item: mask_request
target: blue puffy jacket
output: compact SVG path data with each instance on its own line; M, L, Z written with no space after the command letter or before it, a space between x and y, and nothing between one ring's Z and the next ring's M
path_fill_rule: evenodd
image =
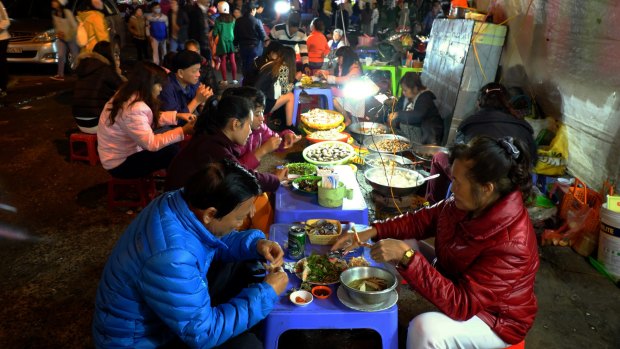
M266 237L260 230L251 230L232 233L218 239L207 230L190 210L179 190L163 194L146 207L129 226L114 248L104 270L97 292L93 329L95 345L99 348L153 348L165 344L177 336L192 348L209 348L220 345L252 327L270 312L278 298L273 288L265 282L249 286L226 303L212 307L209 295L206 275L212 260L230 261L259 259L256 249L257 241Z

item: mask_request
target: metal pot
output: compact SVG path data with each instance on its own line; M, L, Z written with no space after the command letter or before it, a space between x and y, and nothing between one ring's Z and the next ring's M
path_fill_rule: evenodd
M386 171L389 175L391 169L377 168L372 168L365 171L364 176L368 184L376 191L384 195L389 196L393 195L396 196L406 196L415 193L420 186L424 183L423 179L424 177L418 172L413 170L402 168L397 168L393 171L402 171L413 177L417 178L415 184L409 186L403 187L389 186L382 183L390 183L386 177ZM385 178L385 181L381 180Z
M351 124L348 128L348 131L359 144L362 144L364 140L370 136L373 129L378 131L377 135L383 134L387 134L389 130L387 126L383 124L371 122L359 122Z
M449 17L452 18L461 19L465 19L465 15L468 10L466 7L454 7L452 5L449 13Z
M413 162L409 159L400 155L377 153L367 155L364 160L366 165L372 168L376 167L383 168L382 164L392 161L398 164L397 167L408 168L413 168ZM378 165L372 164L377 161Z
M427 145L413 144L411 149L415 158L419 160L424 161L423 166L425 168L430 168L433 156L437 153L441 152L448 153L448 148L434 145Z
M389 271L378 267L369 266L367 267L356 267L350 268L342 272L340 276L340 280L350 299L360 304L374 305L383 303L389 300L390 294L397 286L398 284L396 276ZM376 277L385 280L387 283L387 288L380 291L362 291L350 287L349 284L360 279L370 278L371 277Z

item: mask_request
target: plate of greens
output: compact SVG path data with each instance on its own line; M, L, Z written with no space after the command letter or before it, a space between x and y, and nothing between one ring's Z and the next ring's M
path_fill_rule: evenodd
M313 254L300 260L295 265L295 274L304 282L315 285L328 285L340 282L340 275L348 266L345 260L334 258L329 258L324 255Z
M303 176L307 176L316 175L317 171L317 166L306 162L299 162L297 163L290 163L287 165L288 171L288 175L289 179L297 178Z

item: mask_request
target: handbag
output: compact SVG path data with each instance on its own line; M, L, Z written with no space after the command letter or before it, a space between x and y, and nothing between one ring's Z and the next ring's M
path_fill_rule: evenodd
M76 32L76 42L79 47L83 47L87 45L89 41L89 39L88 34L83 21L79 19L78 20L78 24Z
M279 82L279 80L275 80L277 81L274 84L274 99L277 100L282 94L282 90L281 86Z

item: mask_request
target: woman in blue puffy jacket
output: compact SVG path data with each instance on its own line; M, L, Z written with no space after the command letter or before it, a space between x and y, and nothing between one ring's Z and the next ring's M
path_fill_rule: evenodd
M283 264L283 251L277 243L265 239L265 235L259 230L235 231L252 209L254 200L261 190L255 177L236 163L225 160L221 163L211 163L191 177L184 188L161 195L143 210L130 225L115 246L105 267L97 293L93 327L93 337L97 348L144 348L188 346L192 348L262 348L262 343L248 330L266 317L289 281L286 273L281 271L269 273L262 281L249 284L248 275L238 261L264 259L276 268Z

